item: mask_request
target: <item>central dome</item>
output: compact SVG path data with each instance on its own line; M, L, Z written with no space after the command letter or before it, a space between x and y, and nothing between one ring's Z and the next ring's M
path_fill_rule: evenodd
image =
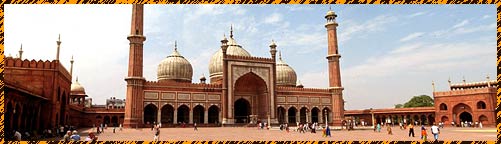
M218 78L222 77L223 71L223 53L221 48L219 48L219 49L212 57L209 62L209 70L211 81L211 83ZM233 37L232 32L231 34L227 44L228 46L227 51L227 55L244 56L251 56L249 52L242 48L242 46L238 45Z
M277 63L276 64L276 81L277 85L284 86L296 86L297 77L296 73L292 67L291 67L283 61L281 57L281 53L279 53L279 59Z
M191 64L182 56L178 53L177 48L177 43L173 52L170 56L169 56L162 60L158 67L157 74L157 78L159 81L166 80L172 80L180 82L191 82L193 73L193 69Z

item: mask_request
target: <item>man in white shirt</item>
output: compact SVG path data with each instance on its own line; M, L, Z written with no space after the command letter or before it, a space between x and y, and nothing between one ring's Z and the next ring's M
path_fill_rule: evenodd
M438 139L438 136L440 132L439 128L437 128L439 127L435 125L437 124L433 124L432 128L431 126L431 131L434 136L435 141L439 140Z
M21 138L22 136L20 132L16 131L14 133L14 137L16 141L21 141L22 139Z

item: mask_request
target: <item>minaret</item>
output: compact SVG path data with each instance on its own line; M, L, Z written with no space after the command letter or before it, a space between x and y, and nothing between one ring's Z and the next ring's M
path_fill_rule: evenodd
M451 78L449 77L448 81L449 89L452 90Z
M70 76L72 76L73 67L74 59L73 61L73 57L72 55L70 62L71 63L70 68Z
M328 59L329 75L329 87L332 97L332 113L329 114L332 118L331 124L333 124L337 126L341 126L344 119L344 102L342 92L344 88L343 88L341 84L340 67L339 60L341 56L338 52L337 33L337 28L338 24L336 20L337 15L330 9L325 16L326 21L325 28L327 29L328 41L328 54L326 58Z
M274 63L272 69L273 73L272 80L271 80L273 88L276 88L276 54L277 50L276 49L277 45L275 43L273 39L272 40L269 47L270 47L270 53L272 57ZM272 119L276 122L278 122L277 117L275 113L270 113L275 109L270 106L275 105L271 103L274 102L276 102L276 95L277 95L276 91L271 91L273 96L271 99L270 97L268 101L267 102L268 107L269 105L267 112L268 123L269 123L273 122L270 120Z
M124 127L136 127L140 126L143 122L143 98L142 100L144 94L143 89L143 84L145 80L143 76L143 42L147 39L143 34L143 9L144 5L140 4L134 4L132 8L132 15L131 30L130 34L127 38L130 43L129 53L128 76L124 79L127 83L126 99L126 103L124 123Z
M60 38L60 34L59 33L57 44L57 49L56 60L59 60L60 50L60 46L62 42L61 42Z
M19 57L22 61L22 56L23 52L22 48L22 44L21 44L19 52Z
M222 120L223 124L227 123L231 121L229 117L230 116L229 111L229 106L231 102L228 101L228 88L227 67L227 63L226 59L227 55L227 51L228 45L227 46L228 41L225 35L221 41L221 47L223 55L223 71L222 86L223 90L222 97L223 95L222 102L223 104L227 104L227 106L222 106L222 110L223 114L222 115L223 119Z
M486 77L487 81L487 84L489 88L491 87L490 82L490 78L488 73Z

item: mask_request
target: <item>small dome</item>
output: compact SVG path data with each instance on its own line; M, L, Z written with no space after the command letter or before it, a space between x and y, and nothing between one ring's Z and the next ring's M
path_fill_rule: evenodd
M279 52L279 59L277 63L276 64L276 81L277 85L288 86L296 86L297 76L295 71L287 64L282 60L281 55Z
M170 56L169 56L162 60L158 66L157 74L157 78L159 81L164 80L172 80L186 82L191 82L193 73L193 69L191 64L182 56L178 53L177 48L177 43L173 52Z
M73 95L78 94L84 94L85 96L85 90L83 86L79 84L81 83L78 82L78 78L76 78L76 82L71 84L71 92L69 92Z
M223 53L221 48L219 48L217 52L213 55L209 62L209 70L210 78L213 79L219 77L221 77L223 72ZM232 35L231 34L227 44L228 46L227 51L227 55L244 56L251 56L249 52L242 48L242 46L238 45ZM213 82L212 79L211 82Z
M325 15L326 18L332 16L337 17L337 16L334 11L330 10L326 13L326 17Z

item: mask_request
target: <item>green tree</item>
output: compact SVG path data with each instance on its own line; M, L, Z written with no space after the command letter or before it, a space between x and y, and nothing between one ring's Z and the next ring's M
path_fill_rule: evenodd
M395 108L403 108L403 104L397 104L396 103Z
M434 106L434 101L430 96L426 95L421 95L419 96L415 96L410 100L403 105L404 108L419 107L429 107Z

